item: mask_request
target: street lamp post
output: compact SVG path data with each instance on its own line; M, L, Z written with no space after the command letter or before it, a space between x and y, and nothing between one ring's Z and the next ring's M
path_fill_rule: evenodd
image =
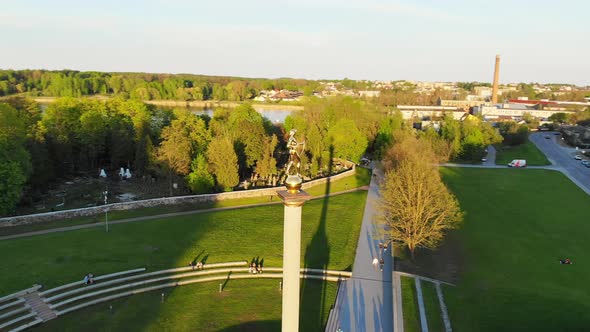
M106 206L107 204L108 195L108 191L106 189L103 193L104 197L105 211L105 220L106 232L109 232L108 219L108 207Z

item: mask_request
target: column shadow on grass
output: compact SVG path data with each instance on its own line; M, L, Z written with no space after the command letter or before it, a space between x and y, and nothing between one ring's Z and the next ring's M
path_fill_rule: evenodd
M308 279L302 279L300 298L300 331L311 331L322 330L327 319L322 309L325 305L327 288L324 282ZM326 225L328 213L328 209L330 197L329 196L331 185L330 179L328 177L325 190L318 228L315 232L310 243L305 249L304 264L304 268L327 269L329 263L330 249L326 232ZM328 175L331 175L333 170L333 164L332 160L334 152L334 147L330 144L329 153ZM312 291L318 287L322 289L318 291Z

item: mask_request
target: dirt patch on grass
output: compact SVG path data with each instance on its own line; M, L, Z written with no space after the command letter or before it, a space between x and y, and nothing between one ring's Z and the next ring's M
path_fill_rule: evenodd
M396 248L395 255L395 270L414 274L444 281L451 283L455 283L459 280L465 264L462 245L459 236L454 232L450 232L446 237L443 243L435 250L417 249L413 262L410 258L410 255L406 248Z

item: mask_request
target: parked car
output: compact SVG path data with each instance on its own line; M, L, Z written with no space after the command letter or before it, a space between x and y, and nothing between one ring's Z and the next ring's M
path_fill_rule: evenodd
M583 165L587 167L590 167L590 161L586 160L584 160L580 163Z
M579 155L577 155L573 158L576 160L580 160L583 158Z
M550 139L550 136L546 135L543 137L546 139Z

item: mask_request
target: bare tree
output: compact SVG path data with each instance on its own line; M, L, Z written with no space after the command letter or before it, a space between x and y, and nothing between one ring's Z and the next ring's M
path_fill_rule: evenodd
M457 227L462 219L462 214L457 200L448 190L442 181L435 165L436 157L429 143L411 136L407 136L391 148L397 151L388 153L388 156L395 156L397 160L390 160L391 169L387 172L381 188L382 195L380 220L385 226L386 237L393 242L407 246L414 260L415 248L435 248L444 236L446 230Z

